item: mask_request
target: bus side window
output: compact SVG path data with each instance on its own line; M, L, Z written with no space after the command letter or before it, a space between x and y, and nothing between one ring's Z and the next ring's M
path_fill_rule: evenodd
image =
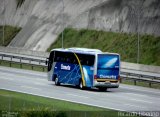
M95 57L93 55L89 55L87 58L87 60L86 64L89 66L93 66L94 65L94 61Z
M82 65L86 65L86 62L84 58L80 58L82 59L80 61Z
M65 58L63 57L61 57L61 62L65 62Z
M70 63L74 64L72 63L74 63L74 59L72 58L70 58Z
M89 61L87 59L86 61L86 65L89 65Z
M67 53L67 60L65 60L69 63L75 64L76 60L76 58L74 54L72 53Z
M67 57L66 60L67 63L71 63L71 61L69 57Z

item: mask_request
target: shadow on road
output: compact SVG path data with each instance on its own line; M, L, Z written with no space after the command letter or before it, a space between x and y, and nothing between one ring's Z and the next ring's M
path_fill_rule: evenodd
M64 84L59 85L61 86L57 86L53 83L52 83L48 85L51 85L55 87L62 87L74 89L84 91L98 92L104 92L111 93L119 91L115 89L119 89L118 88L114 89L115 88L109 88L105 91L102 91L97 88L86 88L82 90L83 89L78 89L80 88L75 86Z

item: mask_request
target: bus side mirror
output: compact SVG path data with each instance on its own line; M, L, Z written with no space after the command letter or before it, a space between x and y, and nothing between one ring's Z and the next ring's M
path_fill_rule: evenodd
M45 62L46 65L48 65L49 58L47 58Z

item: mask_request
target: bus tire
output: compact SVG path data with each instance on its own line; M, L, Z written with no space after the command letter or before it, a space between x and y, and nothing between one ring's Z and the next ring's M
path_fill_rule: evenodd
M99 87L99 90L102 91L106 91L108 89L105 87Z
M58 86L60 85L58 77L56 77L55 80L55 85Z

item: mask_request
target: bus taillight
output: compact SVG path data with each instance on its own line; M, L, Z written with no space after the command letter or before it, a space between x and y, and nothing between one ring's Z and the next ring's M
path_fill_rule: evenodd
M120 74L118 77L118 81L122 80L120 78Z
M94 79L97 79L97 75L94 75Z

